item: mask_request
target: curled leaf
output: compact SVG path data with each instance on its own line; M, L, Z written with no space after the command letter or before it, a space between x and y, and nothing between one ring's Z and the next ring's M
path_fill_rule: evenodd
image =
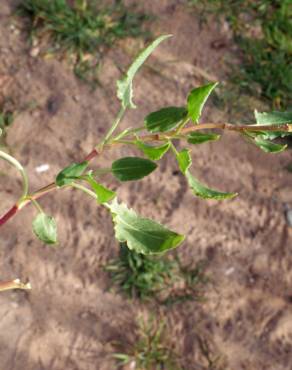
M185 174L189 185L195 195L200 197L204 199L210 199L221 200L230 199L238 195L237 194L237 193L226 192L222 192L208 188L208 187L202 184L187 170Z
M95 193L96 194L98 203L102 204L111 201L116 195L117 194L109 189L108 189L101 184L96 181L91 174L86 177L87 181Z
M138 139L135 143L135 144L139 149L143 151L143 152L149 159L154 160L160 160L169 149L171 144L168 142L160 146L152 146L148 145L143 142L139 140Z
M132 64L128 70L126 74L121 80L117 81L117 96L121 101L123 108L136 108L136 107L133 101L133 90L132 86L133 80L135 76L139 69L146 60L152 53L160 43L172 35L164 35L159 37L155 40L146 48L141 52Z
M201 115L202 111L203 108L209 96L213 90L218 84L217 82L215 83L210 83L206 85L193 89L190 93L187 99L187 103L188 113L189 117L196 123L198 123L198 121Z
M287 148L287 145L285 145L277 144L267 140L265 140L259 136L254 138L254 144L267 153L279 153L283 151Z
M177 160L181 171L184 175L185 174L187 170L188 170L192 163L192 161L189 149L184 149L176 155Z
M56 244L57 242L57 227L56 222L54 218L49 216L44 213L39 213L33 221L33 230L35 234L40 240L46 244Z
M192 160L189 149L183 149L183 150L176 155L176 156L181 172L185 175L189 185L195 195L200 197L204 199L210 199L221 200L235 197L238 194L234 193L230 193L222 192L208 188L208 187L202 184L190 173L189 169L192 163Z

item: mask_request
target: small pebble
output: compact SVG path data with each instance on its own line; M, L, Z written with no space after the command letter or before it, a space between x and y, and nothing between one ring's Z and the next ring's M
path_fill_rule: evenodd
M37 172L38 173L42 173L48 171L50 167L49 164L43 164L38 166L35 168L36 173Z
M225 272L225 275L228 276L232 274L235 270L235 268L233 267L228 268Z
M34 58L38 56L40 52L40 49L37 47L33 47L30 51L30 56Z

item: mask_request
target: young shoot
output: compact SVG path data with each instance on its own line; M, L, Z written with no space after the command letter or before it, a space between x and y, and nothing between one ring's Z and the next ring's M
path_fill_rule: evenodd
M139 215L122 201L118 199L116 192L106 187L100 182L99 175L109 173L121 183L129 181L137 181L149 175L158 168L159 161L166 155L172 155L176 158L178 168L187 181L190 189L194 196L204 199L212 199L216 201L235 198L237 194L230 189L211 189L197 178L192 163L192 146L221 139L218 131L231 131L235 132L253 145L267 153L279 153L286 149L287 145L278 142L277 138L284 138L292 134L292 112L275 112L265 113L255 112L255 123L248 124L214 123L204 123L200 122L202 111L209 96L216 87L218 82L211 82L205 85L193 88L187 96L184 106L167 106L150 113L144 118L144 127L128 128L123 131L119 130L120 123L128 110L136 108L134 101L133 81L137 73L147 59L162 42L166 42L172 35L165 35L159 37L141 52L131 65L126 73L117 83L117 97L120 101L120 108L117 116L109 127L105 137L100 140L88 155L77 163L73 163L60 171L51 183L35 191L29 191L28 177L22 166L16 159L0 150L0 157L16 168L22 177L23 185L23 191L16 203L0 218L0 227L11 219L24 207L31 203L35 206L37 213L36 217L33 221L33 230L36 236L44 243L54 245L58 242L56 221L41 208L38 202L40 198L56 190L60 191L72 188L78 189L94 199L98 205L106 208L112 216L116 239L121 243L125 243L130 250L147 255L163 253L179 246L184 240L186 236L180 234L178 230L171 230L157 222ZM138 157L132 156L116 159L109 168L99 168L95 171L90 167L94 159L102 156L105 150L128 145L135 146L142 154ZM183 149L177 150L176 144L178 140L186 144Z

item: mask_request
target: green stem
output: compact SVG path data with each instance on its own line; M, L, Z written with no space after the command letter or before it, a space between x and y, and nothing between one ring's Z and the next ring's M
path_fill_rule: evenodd
M77 189L82 191L96 200L97 200L97 197L95 193L86 187L80 184L75 183L71 183L73 184L70 184L70 186Z
M181 131L189 121L191 119L189 118L191 117L187 116L178 127L176 131L175 130L176 134L180 134Z
M171 149L175 155L176 157L180 154L179 153L173 143L170 141L171 145Z
M102 147L105 144L107 144L112 135L118 126L125 113L126 109L127 108L122 107L121 108L117 116L108 132L105 137L101 144Z
M137 128L128 129L124 130L124 131L113 138L112 141L119 141L119 140L131 135L132 135L138 132L145 130L145 127L143 126L141 126Z
M28 177L22 165L13 157L6 153L2 151L0 151L0 158L1 158L5 160L13 166L21 173L23 185L23 193L21 198L20 199L20 200L25 199L28 193Z
M32 202L35 207L38 211L40 213L44 213L43 209L42 208L38 202L34 199L31 199Z

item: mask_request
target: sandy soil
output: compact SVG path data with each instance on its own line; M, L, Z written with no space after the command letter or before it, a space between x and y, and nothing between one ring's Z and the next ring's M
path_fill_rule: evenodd
M94 370L112 370L118 368L111 356L116 350L115 341L134 341L135 319L140 312L156 310L167 319L169 336L175 339L177 352L182 355L185 369L264 370L292 370L292 229L286 225L285 208L292 207L291 174L283 169L291 160L291 151L278 155L266 155L234 135L226 133L220 142L193 147L194 171L204 182L219 189L239 192L239 198L223 202L203 201L192 196L183 177L174 173L176 165L170 154L163 160L158 171L140 182L124 184L117 189L120 199L127 202L143 215L152 217L187 235L186 243L177 251L182 260L194 263L203 259L208 261L207 271L213 283L206 288L206 301L175 305L165 308L152 305L146 306L108 291L109 281L101 266L119 252L108 213L78 192L64 191L49 195L41 201L43 207L58 219L60 244L57 250L44 247L32 236L31 221L35 211L29 206L1 229L0 267L2 281L19 277L31 280L32 292L8 292L0 295L0 370ZM105 132L118 109L118 103L115 97L115 81L120 75L120 69L128 64L134 51L141 43L129 40L107 54L103 64L101 76L102 87L92 91L88 86L76 79L66 64L58 61L31 57L22 24L11 17L13 3L8 0L2 0L0 10L0 98L10 97L19 111L15 122L8 135L8 144L14 154L26 167L30 175L32 190L50 182L62 167L83 157ZM227 29L212 22L200 29L197 17L176 1L163 0L149 3L146 7L161 17L153 23L154 33L171 32L176 37L162 45L135 82L137 109L127 115L124 126L140 125L145 114L161 106L183 104L189 88L203 82L207 74L219 80L224 79L226 60L234 58L234 49ZM20 190L20 183L15 172L1 163L1 212L13 204ZM204 115L205 120L219 122L226 118L224 112L209 104ZM132 153L129 149L121 148L96 161L93 166L108 164L115 158ZM218 364L211 367L201 346L202 340L208 344L211 359L219 358ZM51 167L46 173L36 173L36 167L45 163ZM108 177L108 184L117 188L118 184Z

